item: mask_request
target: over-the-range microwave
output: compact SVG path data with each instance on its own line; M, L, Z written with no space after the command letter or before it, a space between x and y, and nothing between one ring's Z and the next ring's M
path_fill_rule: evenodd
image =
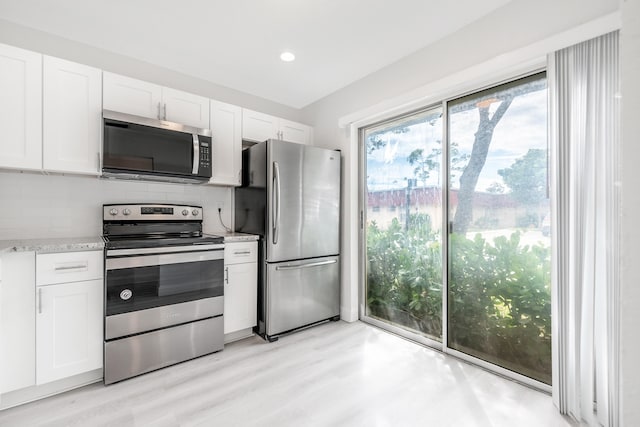
M171 122L104 110L103 115L104 138L103 143L102 169L104 177L153 180L188 183L203 183L210 180L212 172L212 145L211 130L201 129Z

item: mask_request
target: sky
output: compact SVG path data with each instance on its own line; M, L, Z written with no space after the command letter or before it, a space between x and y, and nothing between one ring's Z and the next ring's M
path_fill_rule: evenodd
M510 167L515 160L525 155L529 149L547 149L547 90L539 90L516 97L494 130L487 160L476 187L476 191L484 191L494 182L504 185L502 178L498 174L498 170ZM409 131L403 134L385 133L382 140L388 141L385 146L367 155L367 184L369 191L403 188L407 186L406 178L414 178L414 168L406 159L414 149L422 148L426 156L435 148L440 148L438 141L442 140L442 118L432 122L424 122L409 126ZM470 154L479 120L477 108L452 114L450 118L450 140L458 145L460 152ZM427 181L426 186L440 185L442 179L438 171L433 171ZM459 188L459 172L455 173L452 188ZM496 102L491 105L490 117L500 103ZM417 186L423 186L425 182L419 181Z

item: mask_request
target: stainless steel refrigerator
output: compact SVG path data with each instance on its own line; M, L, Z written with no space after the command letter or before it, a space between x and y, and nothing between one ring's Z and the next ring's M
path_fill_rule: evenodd
M307 146L278 140L267 140L243 151L242 185L235 190L235 231L260 234L257 332L271 342L283 334L328 319L338 320L340 307L340 272L339 237L341 156L339 151Z

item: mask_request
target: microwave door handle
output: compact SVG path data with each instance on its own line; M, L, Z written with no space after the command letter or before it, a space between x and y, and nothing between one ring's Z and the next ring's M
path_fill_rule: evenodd
M279 166L278 162L273 162L273 193L272 207L273 211L272 214L273 222L272 226L273 238L273 244L278 244L278 237L280 213L280 177Z
M200 152L199 147L200 147L198 135L196 134L192 134L193 138L193 158L192 173L193 175L197 175L199 170L199 164Z

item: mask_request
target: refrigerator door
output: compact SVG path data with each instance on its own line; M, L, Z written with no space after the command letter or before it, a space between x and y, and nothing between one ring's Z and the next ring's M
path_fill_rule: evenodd
M341 159L338 151L306 146L282 141L270 140L268 144L267 167L268 182L267 189L267 220L265 234L267 245L266 262L275 262L339 254L340 175Z
M266 289L266 335L271 336L340 315L339 257L333 256L306 260L271 264L266 265L267 274Z

